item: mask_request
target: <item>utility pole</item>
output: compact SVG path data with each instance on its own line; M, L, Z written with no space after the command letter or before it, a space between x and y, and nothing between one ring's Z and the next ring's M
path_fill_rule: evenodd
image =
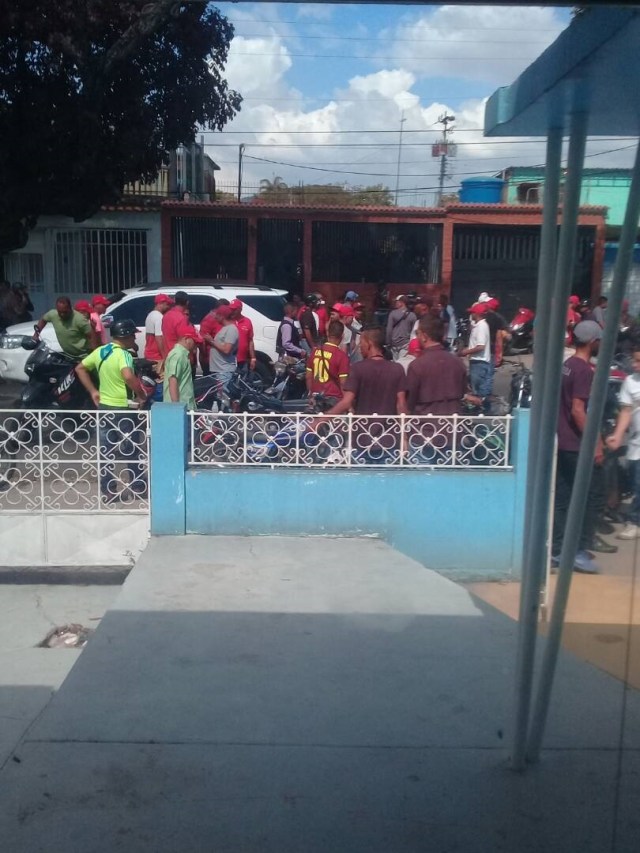
M449 127L455 120L455 116L446 114L446 111L438 119L437 123L443 126L442 138L441 142L433 146L432 151L432 156L440 156L440 169L438 199L438 206L442 206L442 200L444 193L444 183L447 176L447 164L448 156L454 156L455 152L449 142L449 136L453 131L453 127Z
M237 200L239 204L241 201L242 177L242 166L243 156L245 148L245 144L240 144L239 147L238 170L238 181Z
M396 180L395 197L395 205L398 206L399 187L401 159L403 135L403 125L406 120L404 116L404 109L401 114L399 138L397 168Z

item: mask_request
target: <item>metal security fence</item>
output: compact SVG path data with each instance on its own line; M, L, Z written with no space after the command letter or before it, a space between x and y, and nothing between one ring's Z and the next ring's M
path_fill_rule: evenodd
M0 511L19 513L103 512L149 513L149 412L127 411L47 411L0 410Z
M191 412L190 464L197 466L293 466L313 468L357 468L362 466L392 468L508 469L512 416L352 416L317 416L300 413L286 415L201 413Z

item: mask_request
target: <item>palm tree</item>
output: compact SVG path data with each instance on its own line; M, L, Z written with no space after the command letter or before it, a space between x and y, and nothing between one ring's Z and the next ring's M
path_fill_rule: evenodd
M288 190L288 186L284 180L279 176L275 176L272 181L266 178L260 180L260 194L266 195L269 194L278 194L284 191Z

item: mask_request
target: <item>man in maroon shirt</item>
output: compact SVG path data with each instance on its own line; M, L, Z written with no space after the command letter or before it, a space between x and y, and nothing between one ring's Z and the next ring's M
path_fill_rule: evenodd
M331 321L327 327L328 337L327 342L314 349L306 367L306 382L309 395L320 393L324 395L326 403L330 406L334 406L343 395L343 385L349 373L349 358L339 347L343 332L343 324L339 321Z
M344 385L344 396L327 414L342 414L352 409L356 415L398 415L407 413L406 394L407 384L405 372L401 365L385 359L383 351L385 339L384 330L378 327L363 330L360 342L361 349L364 360L352 365L349 375Z
M178 329L189 319L189 297L187 293L183 291L177 291L174 297L174 306L164 314L162 321L162 335L164 342L167 356L179 339Z
M248 366L250 370L255 370L256 364L256 360L254 344L254 331L252 322L249 318L242 315L243 302L236 298L231 301L230 306L233 310L232 318L235 323L239 333L237 356L237 364L239 368Z
M447 330L444 322L431 314L427 314L419 321L418 338L422 346L422 354L409 365L407 373L408 387L408 408L411 413L417 415L431 414L438 415L451 415L459 413L461 402L466 390L466 371L462 360L457 356L447 351L443 345Z
M597 353L602 332L600 327L594 320L580 321L574 328L575 355L564 361L557 432L558 443L552 548L553 562L557 565L561 551L570 500L576 473L581 440L585 425L593 375L591 357ZM596 536L597 509L604 489L602 464L603 460L603 446L600 438L596 448L595 463L592 475L579 545L574 564L574 570L583 573L594 574L599 572L599 567L587 551L592 550L612 552L618 549Z

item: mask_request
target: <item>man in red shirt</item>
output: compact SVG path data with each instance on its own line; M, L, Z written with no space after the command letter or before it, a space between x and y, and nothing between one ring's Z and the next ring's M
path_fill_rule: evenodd
M166 351L166 355L168 355L177 342L179 338L178 330L184 322L189 320L189 297L187 293L183 291L178 291L173 298L175 304L171 309L164 314L162 321L162 334L164 341Z
M343 397L343 384L347 378L350 366L348 357L339 347L343 332L343 325L338 321L331 321L327 329L328 339L326 343L315 348L312 353L306 368L306 384L309 395L322 392L329 407L334 405Z
M215 305L205 316L201 321L199 333L202 339L202 343L198 348L202 373L204 376L209 375L210 371L209 363L210 359L211 345L210 341L215 337L222 327L222 324L217 315L217 311L220 306L226 306L230 305L228 300L223 298L216 301Z
M162 333L162 323L164 315L173 305L173 301L168 294L157 294L154 300L154 309L147 316L145 322L145 342L144 357L155 362L163 362L166 357L167 353L164 340Z
M254 332L253 325L250 319L242 315L242 311L243 305L242 301L237 298L231 301L230 306L233 310L232 318L234 321L239 333L238 347L236 356L238 369L248 366L251 371L255 370L256 364L256 360L254 344Z
M328 329L329 315L323 295L318 291L315 295L318 301L316 306L315 313L318 319L318 334L323 341L326 338Z

